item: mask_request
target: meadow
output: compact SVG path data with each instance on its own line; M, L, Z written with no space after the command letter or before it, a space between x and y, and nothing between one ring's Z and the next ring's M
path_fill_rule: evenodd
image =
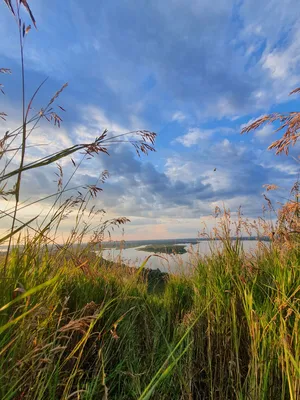
M101 186L108 177L108 171L101 172L96 185L86 185L70 195L70 184L83 160L108 154L110 145L126 140L141 156L154 150L156 133L143 130L116 137L105 131L91 143L77 144L46 156L42 155L34 161L25 159L29 150L28 139L42 120L60 126L62 119L57 113L65 110L55 103L68 84L63 85L50 99L47 105L36 111L32 105L43 83L26 103L25 86L24 41L31 28L21 20L20 10L26 11L33 27L37 23L27 1L3 0L16 22L20 37L22 84L22 122L20 127L5 133L0 142L1 153L0 196L10 204L0 209L0 219L10 221L10 228L0 237L0 244L6 246L0 257L0 400L95 400L198 399L221 400L231 399L246 400L300 400L300 227L299 182L295 183L284 204L275 208L265 194L266 212L271 218L248 221L238 211L233 217L229 210L215 208L217 227L213 232L202 233L202 237L222 241L222 248L204 256L200 254L192 267L177 273L163 273L146 269L152 253L139 265L129 267L119 262L112 263L101 257L102 243L129 220L125 217L105 220L102 212L90 205L102 190ZM57 164L57 192L46 197L26 203L22 201L22 180L24 175ZM269 146L279 154L285 152L298 140L299 112L281 115L265 115L244 129L244 134L266 123L277 123L284 136ZM54 199L46 215L24 219L21 211L49 199ZM262 239L254 253L245 253L240 242L246 233ZM79 154L82 161L72 160L74 171L66 182L60 161ZM58 240L60 227L67 216L74 221L74 226L63 242ZM100 223L96 228L92 224L97 214ZM0 68L0 74L11 74L7 68ZM275 185L268 185L265 191L276 190ZM153 244L150 250L159 251L159 245ZM6 113L0 112L0 118L7 119ZM167 244L167 252L172 249L172 244Z
M87 251L70 256L63 250L54 253L38 243L28 243L21 252L16 246L10 254L6 280L1 280L0 349L1 354L0 399L149 399L298 399L300 394L299 359L299 284L300 280L299 247L283 251L275 245L270 248L262 245L255 256L249 257L242 253L238 243L229 245L224 252L200 259L191 275L171 274L160 277L164 282L162 287L159 282L149 290L146 274L141 274L146 265L134 269L119 265L108 265ZM82 261L74 264L73 259Z

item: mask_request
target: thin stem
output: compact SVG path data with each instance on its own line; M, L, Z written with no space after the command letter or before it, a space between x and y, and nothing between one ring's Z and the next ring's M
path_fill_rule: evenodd
M21 62L21 68L22 90L22 147L20 165L16 184L15 197L15 206L12 224L11 229L11 234L6 254L3 273L5 278L6 276L7 266L9 254L11 246L14 229L17 215L18 205L20 194L21 180L23 165L24 165L26 146L26 126L27 128L26 120L25 97L25 79L24 56L24 44L22 36L22 28L20 16L20 5L18 2L17 7L18 24L19 34L20 52Z

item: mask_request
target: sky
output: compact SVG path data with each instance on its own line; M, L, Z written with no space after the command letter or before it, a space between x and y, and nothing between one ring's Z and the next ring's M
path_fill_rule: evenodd
M69 85L60 97L58 104L66 108L61 129L44 123L30 136L29 145L35 145L27 152L27 161L72 144L92 141L106 128L111 136L143 128L157 133L156 152L138 158L133 147L125 143L119 143L109 148L109 156L102 154L84 163L73 179L74 186L95 183L103 169L111 173L96 201L96 206L106 210L108 217L125 216L132 221L125 226L125 239L177 238L196 237L203 222L212 227L214 223L212 215L216 206L226 206L234 213L241 206L245 217L256 218L262 213L264 184L277 184L280 188L273 199L284 201L287 191L298 177L299 165L293 157L297 157L299 148L294 148L289 156L276 156L266 147L278 137L271 126L265 126L252 133L241 135L241 128L264 113L294 111L300 106L297 95L289 96L289 92L300 85L300 27L299 22L300 4L298 0L214 0L180 0L150 1L118 0L104 1L54 0L50 2L31 0L29 4L37 22L37 31L33 27L26 37L25 58L27 100L44 78L49 77L36 99L34 106L38 109L67 81ZM0 110L8 114L7 121L0 121L2 132L19 125L21 118L20 85L20 63L17 27L5 3L1 1L0 9L0 67L10 68L13 75L0 75L6 94L0 97ZM55 191L56 166L24 174L21 196L23 201L37 199ZM37 211L44 213L47 207L44 201L42 208L20 211L19 218L24 221ZM75 168L69 159L63 162L65 180ZM70 218L65 227L67 232L73 223ZM30 23L28 14L23 13L24 20Z

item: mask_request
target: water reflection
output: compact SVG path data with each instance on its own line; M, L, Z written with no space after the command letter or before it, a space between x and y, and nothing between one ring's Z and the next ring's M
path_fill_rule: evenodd
M209 255L213 249L217 249L221 250L223 244L219 241L201 241L197 244L177 243L185 246L187 253L178 255L170 255L163 253L159 253L159 256L155 256L154 253L151 253L137 249L144 247L144 246L133 248L129 248L121 250L117 249L107 249L102 251L102 256L109 261L121 262L128 265L137 267L141 265L147 257L151 256L148 261L146 267L153 269L159 269L163 272L174 272L192 270L195 265L196 265L199 255ZM242 245L245 252L249 253L255 251L257 248L259 241L251 240L242 241ZM269 243L263 242L267 245Z

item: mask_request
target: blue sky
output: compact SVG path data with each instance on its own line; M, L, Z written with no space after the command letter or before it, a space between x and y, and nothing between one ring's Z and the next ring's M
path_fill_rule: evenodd
M61 130L45 125L31 137L32 144L48 143L41 151L46 151L57 146L91 140L105 127L111 134L146 128L157 133L156 153L138 159L133 149L122 144L110 149L110 157L102 156L85 165L75 179L78 184L94 182L100 170L108 169L111 175L96 205L106 208L109 215L125 215L133 221L124 229L128 238L168 238L196 236L202 220L208 223L215 206L224 204L235 212L241 204L245 215L254 218L261 214L263 185L273 183L288 189L299 173L299 166L292 157L276 157L265 149L276 137L269 125L252 134L241 136L240 129L251 120L267 112L298 110L298 97L289 97L288 93L300 84L300 27L298 23L300 5L297 0L249 0L239 1L223 0L123 1L89 1L69 0L48 2L33 0L29 3L37 21L38 30L31 29L26 39L27 86L30 94L45 76L50 78L38 97L36 107L41 106L66 80L70 84L59 101L67 110ZM4 2L0 5L0 67L12 68L13 75L1 76L1 82L5 84L6 96L0 98L0 108L8 114L7 122L2 124L4 130L19 122L20 65L18 53L18 40L16 26ZM52 190L53 179L43 170L25 178L23 197L40 196ZM277 195L283 200L284 190ZM65 168L71 170L70 162Z

